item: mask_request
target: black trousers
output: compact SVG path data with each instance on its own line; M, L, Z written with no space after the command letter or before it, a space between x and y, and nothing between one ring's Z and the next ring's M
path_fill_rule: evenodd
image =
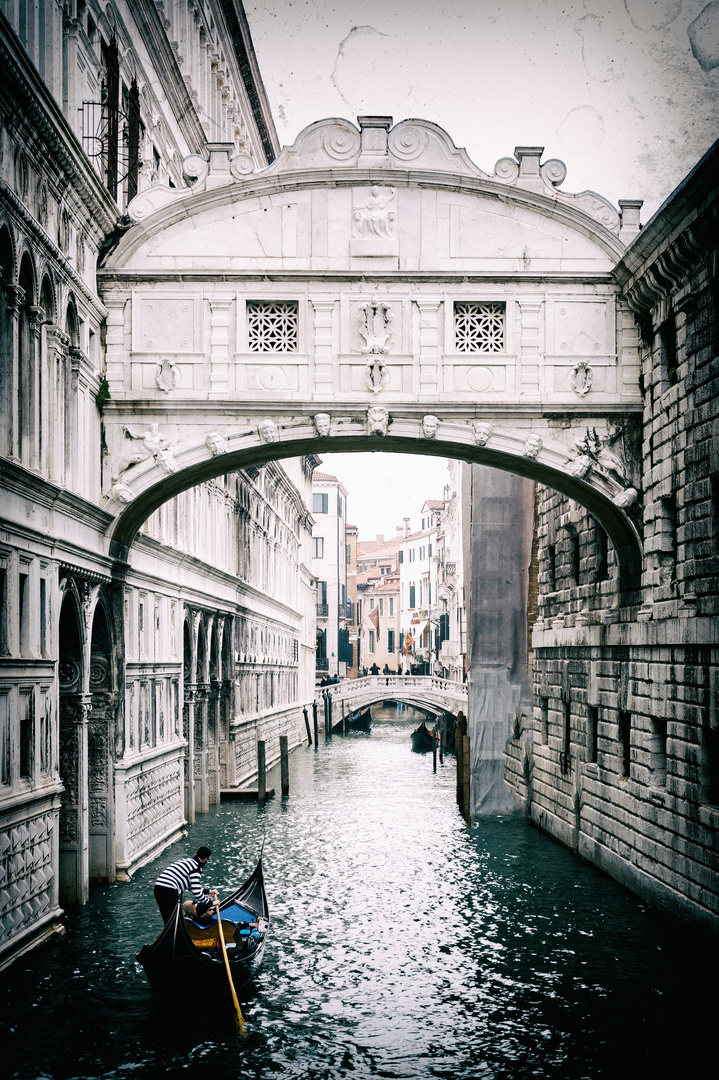
M170 917L174 915L176 907L179 901L180 897L176 889L155 884L154 891L154 895L164 923L168 921Z

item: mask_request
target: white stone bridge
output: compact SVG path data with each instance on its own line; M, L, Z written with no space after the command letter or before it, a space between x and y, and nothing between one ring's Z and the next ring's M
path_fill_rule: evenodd
M361 708L387 700L414 706L438 715L445 711L455 714L459 711L467 712L467 685L434 676L394 675L377 674L351 680L345 679L338 683L317 689L316 700L321 705L323 693L329 693L333 701L333 723L339 721L340 717Z

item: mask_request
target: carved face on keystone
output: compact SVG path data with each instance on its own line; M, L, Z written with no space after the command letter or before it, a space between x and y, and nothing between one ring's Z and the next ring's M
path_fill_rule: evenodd
M331 418L329 414L323 413L315 415L313 418L315 427L318 437L326 437L330 435Z
M258 425L258 432L263 442L268 443L272 443L278 441L278 431L277 426L273 420L268 418L261 421Z
M369 409L367 414L369 435L386 436L389 419L389 413L385 408L378 406Z
M426 414L422 420L422 433L425 438L435 438L439 424L439 419L435 416L431 414Z
M485 422L478 422L473 425L474 439L477 446L485 446L489 439L492 433L492 426Z

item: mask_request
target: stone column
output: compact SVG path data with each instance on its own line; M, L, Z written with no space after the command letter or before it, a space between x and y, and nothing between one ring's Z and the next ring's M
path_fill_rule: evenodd
M210 687L206 684L198 684L194 714L194 779L195 813L207 813L210 804L208 785L209 762L207 720Z
M226 400L230 390L230 356L229 352L230 336L230 310L234 298L210 300L211 321L210 368L210 399L217 399Z
M30 469L42 471L46 460L46 447L42 442L47 439L47 433L42 430L43 423L46 419L47 385L43 396L42 344L42 326L45 321L45 312L43 308L32 304L29 308L30 330L30 369L28 373L28 384L29 396L27 413L28 417L28 461Z
M25 291L19 286L9 285L4 288L8 317L9 340L5 344L4 352L5 363L3 383L6 387L7 401L7 417L8 427L6 437L7 452L9 457L20 460L21 455L20 436L22 421L20 413L21 392L19 354L19 338L20 314L25 298Z
M331 400L333 393L333 377L334 373L332 339L332 323L335 300L320 300L314 299L311 301L314 309L314 395L316 399L322 399Z
M195 684L186 684L184 688L183 721L183 731L186 743L184 766L185 808L185 816L189 825L195 822L195 785L194 781L195 773L195 711L197 696L197 688Z
M65 904L85 904L89 895L88 742L88 728L91 705L91 695L83 693L65 694L60 694L60 775L65 788L60 813L60 849L59 872L60 903Z
M64 430L64 413L62 399L62 388L65 382L61 377L64 360L64 349L70 342L58 326L51 324L45 325L47 388L47 427L46 432L47 476L52 481L62 485L63 475L63 460L64 448L57 443Z
M109 298L104 301L107 309L105 351L106 349L106 376L111 397L116 399L125 397L124 344L124 313L126 300Z
M520 338L517 349L516 392L522 400L539 401L547 388L540 385L542 366L540 351L541 342L540 323L541 302L523 300L519 302L520 312ZM511 318L511 305L508 305L507 316Z
M419 312L419 360L418 383L413 390L421 395L429 395L435 397L444 388L440 385L439 374L439 358L440 344L438 332L438 314L440 307L440 300L427 300L423 298L417 301Z

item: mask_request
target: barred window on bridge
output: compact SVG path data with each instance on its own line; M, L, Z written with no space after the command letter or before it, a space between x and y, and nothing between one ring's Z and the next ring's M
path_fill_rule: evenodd
M503 352L505 348L505 304L501 302L489 302L470 301L454 303L454 323L455 345L457 352L466 353L488 352L493 353Z

